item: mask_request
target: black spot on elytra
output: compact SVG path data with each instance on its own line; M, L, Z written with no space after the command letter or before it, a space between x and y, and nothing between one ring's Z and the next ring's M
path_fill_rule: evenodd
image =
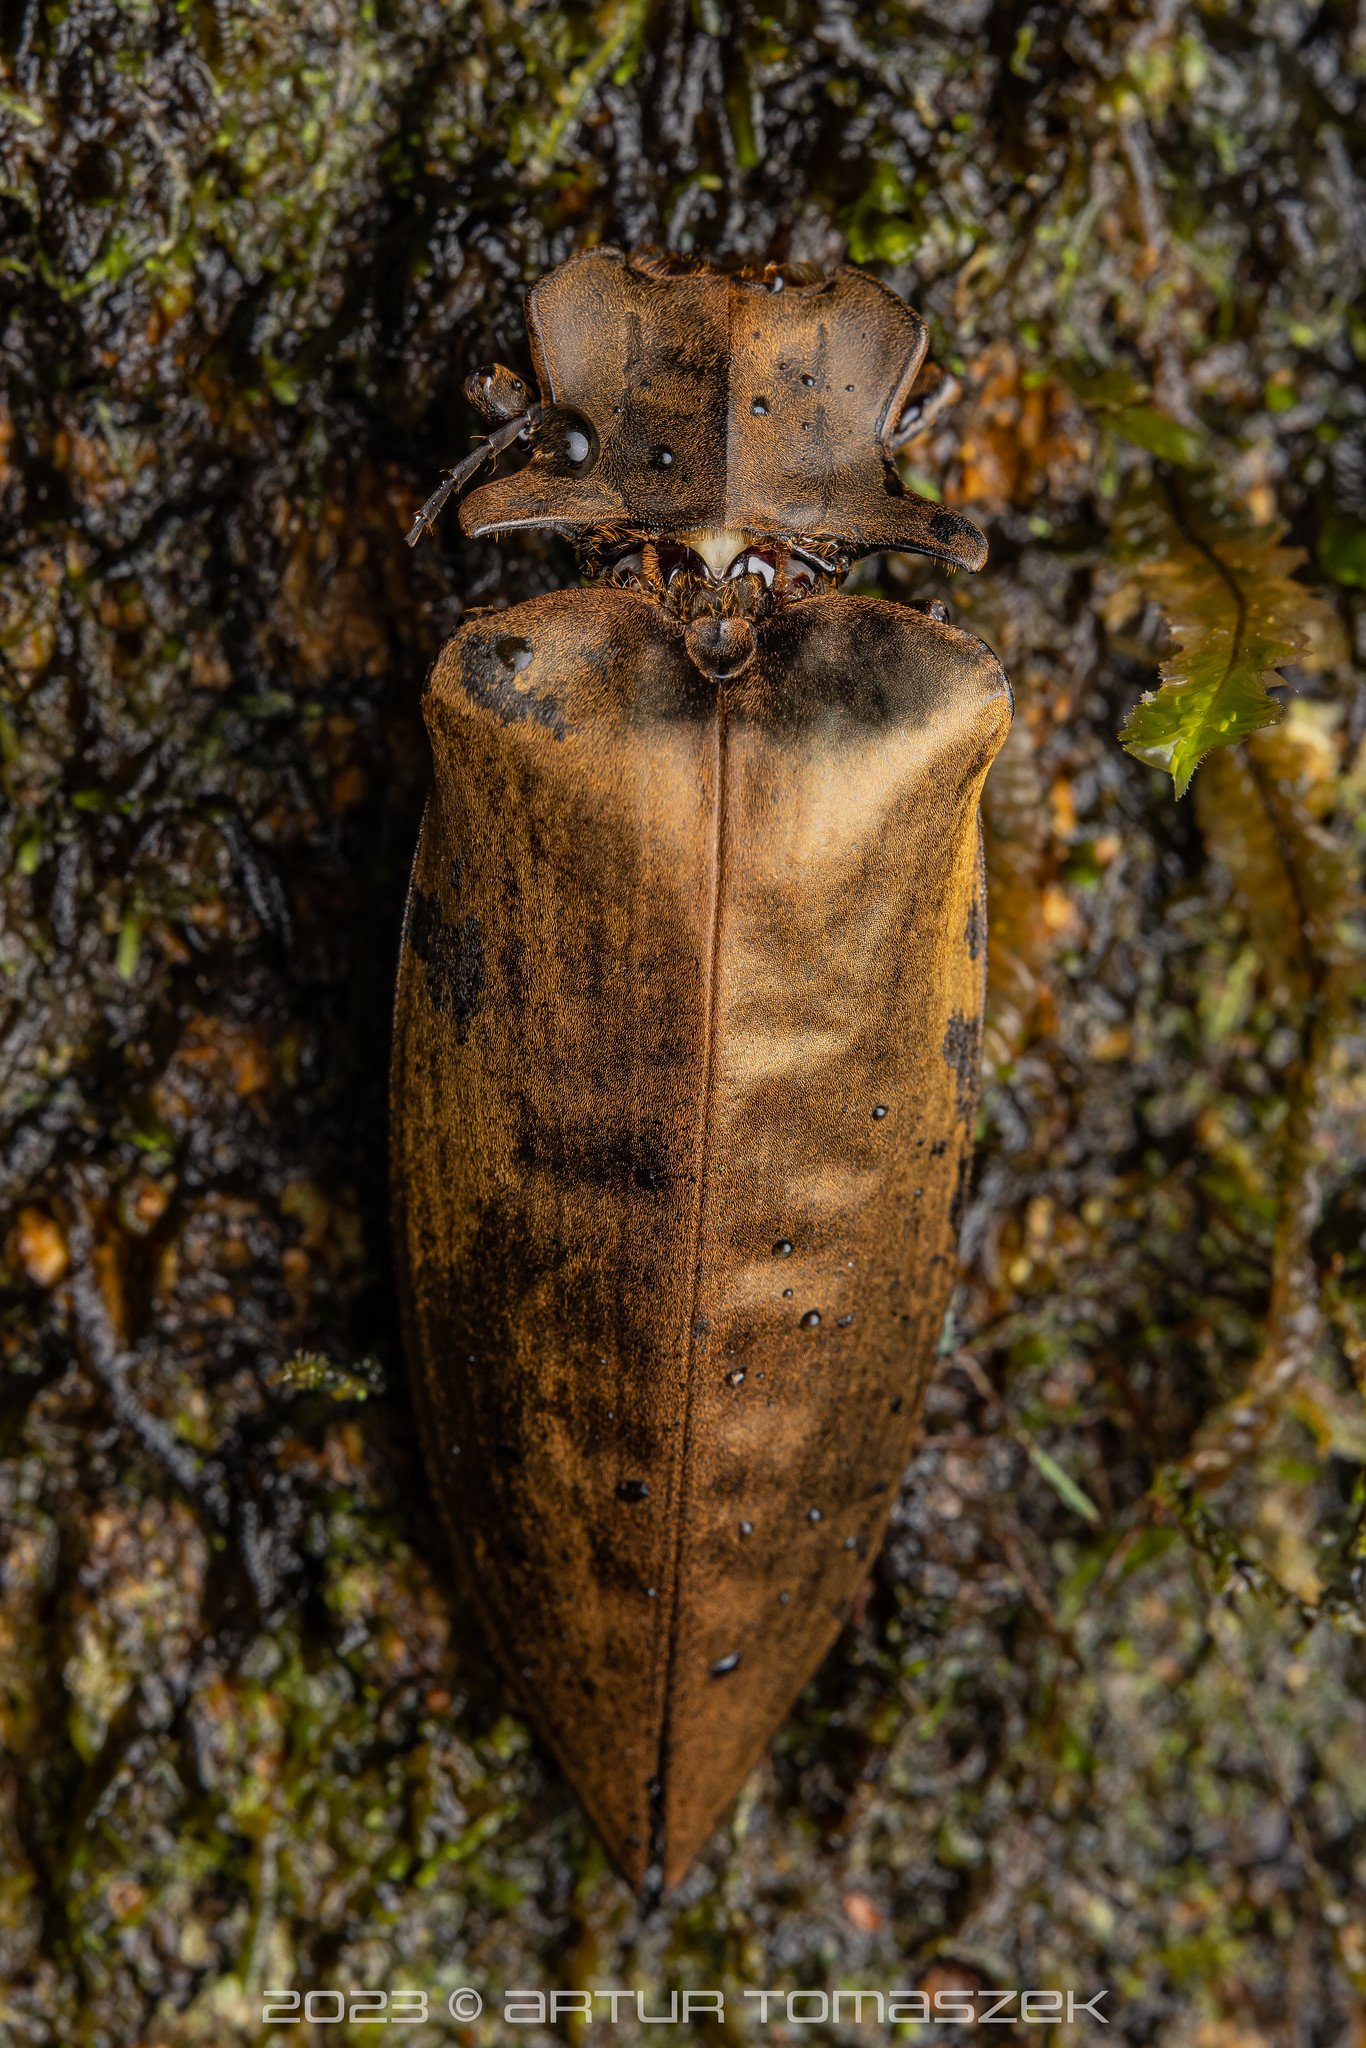
M984 951L986 939L986 923L985 906L980 896L975 896L968 912L965 935L969 958L975 962Z
M504 725L530 721L548 728L556 740L563 740L567 729L560 715L557 698L539 693L533 685L524 685L518 680L533 660L533 649L523 637L503 632L487 640L474 638L462 648L462 681L471 700L494 714Z
M483 941L477 918L470 914L455 924L444 918L438 897L415 887L409 915L408 940L426 970L425 977L429 999L439 1012L452 1018L458 1043L464 1041L477 1008L485 980Z
M604 1189L632 1187L653 1197L664 1194L675 1177L657 1141L647 1132L614 1133L605 1138L597 1131L537 1130L523 1129L517 1148L520 1165L550 1172L563 1181Z
M945 1061L954 1071L956 1082L956 1115L960 1121L968 1122L974 1114L980 1061L979 1020L954 1010L948 1021L942 1050Z
M961 537L966 522L958 515L942 510L934 513L929 520L929 530L932 538L947 545Z

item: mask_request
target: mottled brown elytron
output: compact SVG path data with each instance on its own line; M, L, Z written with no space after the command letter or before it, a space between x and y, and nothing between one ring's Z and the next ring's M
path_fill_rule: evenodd
M527 299L537 402L504 370L470 380L490 422L489 458L521 441L530 458L466 496L460 516L471 535L547 526L576 537L591 582L469 619L439 657L424 700L436 771L413 874L398 997L392 1092L396 1215L409 1347L434 1485L494 1645L620 1867L635 1884L676 1882L725 1810L837 1632L880 1540L910 1450L951 1284L977 1094L985 957L979 795L1011 717L1008 684L990 651L944 613L841 592L852 557L903 548L975 569L986 547L968 520L905 492L890 457L926 347L923 323L899 297L857 270L743 273L593 249L547 274Z

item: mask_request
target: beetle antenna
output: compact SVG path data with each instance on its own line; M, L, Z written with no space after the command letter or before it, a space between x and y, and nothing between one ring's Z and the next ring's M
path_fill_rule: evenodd
M524 412L503 423L481 441L463 461L445 475L441 483L419 510L406 537L408 546L414 546L424 533L433 531L437 519L452 494L459 491L486 464L494 462L503 451L519 438L529 437L540 423L543 408L537 402Z

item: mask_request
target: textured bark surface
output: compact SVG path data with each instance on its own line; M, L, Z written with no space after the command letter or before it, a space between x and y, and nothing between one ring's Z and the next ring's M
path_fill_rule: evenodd
M719 687L689 660L682 625L646 596L599 588L550 595L465 626L440 660L425 699L436 773L410 898L392 1077L396 1197L432 1476L499 1654L628 1878L679 1880L834 1637L881 1538L912 1443L954 1273L978 1089L986 953L978 796L1010 718L1000 666L973 636L902 607L846 595L809 598L767 621L744 677Z
M1338 2048L1360 2031L1366 1932L1366 1672L1360 1643L1366 1352L1366 1117L1358 863L1366 822L1366 418L1362 411L1363 41L1358 15L1307 0L1165 5L789 0L762 13L681 2L219 5L73 0L0 8L0 1118L0 2031L34 2048L261 2048L263 1987L408 1989L431 2001L410 2048L559 2048L562 2029L502 2025L508 1986L637 1987L659 2013L672 1987L726 1986L729 2037L768 2043L743 1986L1109 1987L1099 2039L1133 2048ZM886 602L939 597L1003 659L1017 713L984 795L992 926L982 1108L952 1327L882 1552L839 1640L671 1903L642 1915L487 1651L420 1460L389 1247L386 1077L404 898L431 768L419 688L465 616L573 583L572 551L535 535L403 545L414 512L478 426L460 396L470 364L524 359L523 292L574 247L641 240L739 258L864 264L916 306L963 399L897 457L904 478L989 534L985 574L887 560L857 573ZM1312 582L1333 604L1285 688L1283 725L1202 765L1184 801L1116 741L1167 648L1165 616L1239 617L1217 559L1284 522L1300 567L1264 548L1238 573L1298 622ZM791 2032L830 2048L872 2038L847 2009ZM463 2031L445 2001L465 1984L487 2005Z

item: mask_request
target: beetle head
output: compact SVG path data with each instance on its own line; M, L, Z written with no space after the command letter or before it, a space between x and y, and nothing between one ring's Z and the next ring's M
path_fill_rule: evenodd
M968 519L905 490L888 450L927 346L925 323L899 296L860 270L844 267L829 276L771 266L758 276L602 248L580 252L544 276L527 295L527 324L544 414L528 464L473 491L462 505L462 524L471 535L524 527L549 527L582 538L609 530L662 535L702 530L799 536L856 555L884 549L910 550L974 570L985 560L985 541Z

